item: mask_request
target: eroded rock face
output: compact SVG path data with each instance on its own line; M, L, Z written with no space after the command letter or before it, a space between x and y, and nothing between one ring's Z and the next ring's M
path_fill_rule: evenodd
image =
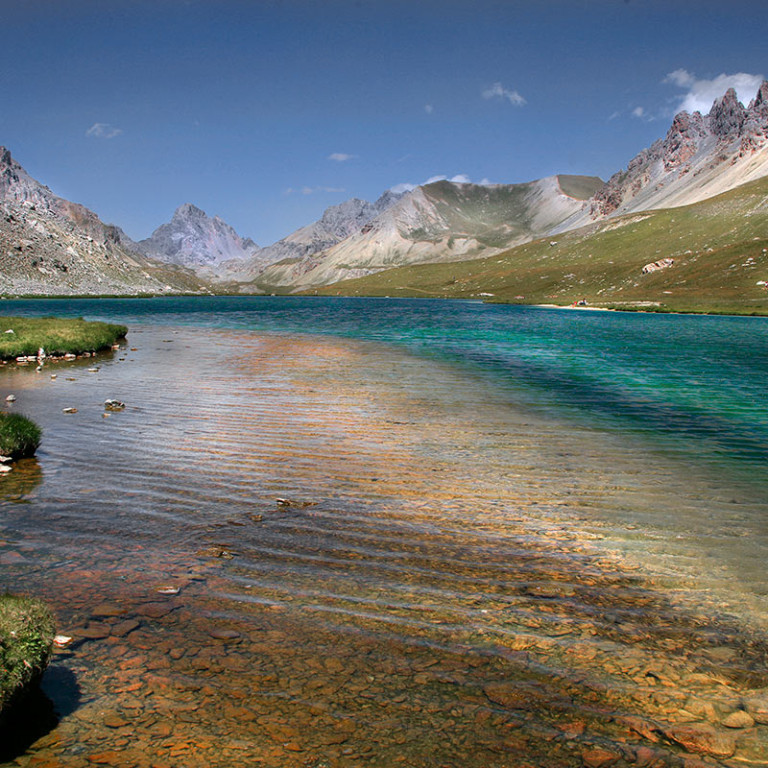
M703 116L698 111L691 114L682 111L674 119L672 124L662 145L662 160L666 169L678 168L691 160L697 151L698 143L707 134Z
M664 139L659 140L632 159L626 169L614 174L592 200L590 210L593 219L630 209L635 199L646 201L646 207L655 207L653 193L675 184L685 185L684 176L690 173L691 183L699 173L720 165L727 166L764 148L768 143L768 81L764 81L746 109L732 88L714 102L708 114L681 112L676 115Z

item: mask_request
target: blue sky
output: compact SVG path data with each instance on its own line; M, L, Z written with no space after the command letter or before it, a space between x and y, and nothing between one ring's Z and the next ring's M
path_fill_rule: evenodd
M137 239L146 237L183 203L191 202L265 246L319 217L325 208L353 196L373 200L388 188L441 176L502 183L523 182L560 172L609 176L666 131L680 106L709 106L716 93L735 83L748 101L767 72L768 11L764 0L545 0L511 0L250 0L0 0L4 32L0 55L0 140L33 176L64 197L84 204Z

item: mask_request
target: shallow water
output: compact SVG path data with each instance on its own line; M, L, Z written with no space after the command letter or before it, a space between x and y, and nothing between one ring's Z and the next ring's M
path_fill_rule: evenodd
M765 725L728 729L721 722L764 692L766 623L764 414L756 351L765 339L765 325L741 319L735 347L728 346L731 318L604 318L456 303L445 314L435 303L375 302L362 319L347 302L323 303L310 324L306 300L174 302L150 311L154 301L56 305L75 313L130 321L129 347L96 360L0 371L3 390L18 394L13 408L34 416L46 433L38 457L0 480L0 561L6 587L42 594L56 607L60 630L76 640L56 656L44 684L59 713L59 724L15 760L20 765L358 765L465 766L678 765L688 752L670 729L681 722L712 723L727 745L706 759L723 764L764 764ZM675 319L699 345L689 371L669 367L682 339ZM126 400L127 410L103 416L105 398ZM653 356L643 351L648 338L661 339Z

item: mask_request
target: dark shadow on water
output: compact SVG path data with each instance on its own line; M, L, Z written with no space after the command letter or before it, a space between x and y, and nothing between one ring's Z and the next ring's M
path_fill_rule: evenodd
M56 727L61 719L76 710L80 703L81 692L75 676L70 670L53 664L44 674L41 683L14 701L0 718L0 763L10 762L27 751L37 740L49 733Z

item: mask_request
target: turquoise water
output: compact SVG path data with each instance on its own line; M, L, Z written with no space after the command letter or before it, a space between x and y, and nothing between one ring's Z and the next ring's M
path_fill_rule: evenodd
M571 422L642 439L650 449L666 452L760 483L768 480L768 319L574 311L450 301L290 297L192 297L124 300L7 301L5 314L57 314L140 324L176 325L251 330L261 333L309 333L375 341L400 346L419 356L454 364L507 391L511 402L564 420L564 428Z

